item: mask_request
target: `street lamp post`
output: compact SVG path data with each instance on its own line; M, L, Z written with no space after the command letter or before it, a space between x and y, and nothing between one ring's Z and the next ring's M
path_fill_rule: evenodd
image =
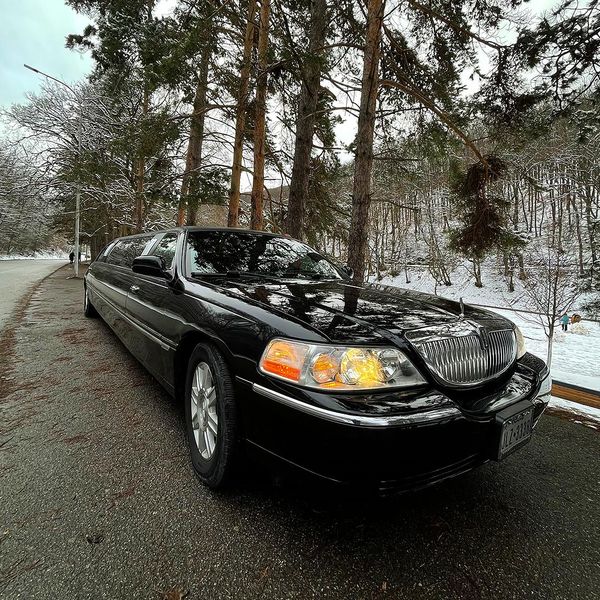
M76 184L75 207L74 242L74 277L79 278L79 258L80 236L80 207L81 185L81 176L80 172L81 166L82 129L83 117L83 102L79 100L79 109L77 135L77 139L78 171ZM69 85L63 81L24 63L24 67L34 72L60 84L66 88L73 94L75 98L78 98L76 91Z

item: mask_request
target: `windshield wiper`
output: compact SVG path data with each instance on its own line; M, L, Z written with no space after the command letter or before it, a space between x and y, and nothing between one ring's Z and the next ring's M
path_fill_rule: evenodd
M232 278L247 277L274 278L275 276L263 273L246 271L229 270L224 272L191 272L192 277L228 277Z
M312 280L322 280L327 278L324 274L307 271L276 273L271 274L267 273L246 271L229 270L224 272L191 272L192 277L227 277L231 278L252 277L266 279L276 280L294 278L302 278Z
M320 273L303 271L298 271L294 272L286 272L281 275L281 277L290 278L304 278L316 280L320 280L325 278L325 275Z
M237 271L232 271L220 272L203 272L195 271L191 273L191 277L237 277L241 274Z

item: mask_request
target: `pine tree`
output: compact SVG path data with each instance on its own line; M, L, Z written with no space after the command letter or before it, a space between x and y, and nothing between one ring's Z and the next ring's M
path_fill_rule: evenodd
M308 50L303 58L300 71L301 81L301 90L299 96L296 123L294 155L285 228L286 232L300 240L303 236L305 203L308 196L311 171L311 156L317 116L317 109L321 83L320 78L324 51L323 47L326 39L328 21L326 0L312 0L311 5L310 25Z
M369 0L367 11L367 25L362 76L361 97L356 144L352 198L352 213L349 237L348 266L353 269L353 279L359 283L364 279L367 244L369 208L371 201L371 174L373 159L373 146L379 79L380 48L385 2L381 0Z
M228 227L239 227L240 197L240 186L243 163L243 149L246 121L246 114L248 103L248 97L250 85L251 57L255 34L255 23L257 4L257 0L247 0L248 7L242 51L238 93L237 94L235 114L235 126L232 167L228 209Z
M266 125L268 72L267 55L269 36L270 0L260 0L260 12L257 53L258 57L257 67L258 71L257 76L253 140L254 148L253 181L251 199L251 220L250 225L252 229L259 230L264 228L263 202L264 194L264 173L266 138Z

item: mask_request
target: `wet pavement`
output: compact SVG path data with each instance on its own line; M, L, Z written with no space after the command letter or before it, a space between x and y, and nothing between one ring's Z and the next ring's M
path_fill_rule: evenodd
M29 289L43 278L65 264L65 261L49 259L21 259L19 260L0 260L0 331L3 329L15 309L18 302Z
M196 480L187 456L182 411L127 352L102 321L85 319L81 313L82 281L66 280L66 268L43 281L21 313L10 344L3 349L0 391L0 598L179 599L186 592L188 599L243 598L421 599L480 598L592 599L600 596L600 433L552 416L544 416L531 443L501 464L489 464L461 478L421 492L396 498L347 497L265 475L256 467L249 467L237 489L228 493L212 493Z

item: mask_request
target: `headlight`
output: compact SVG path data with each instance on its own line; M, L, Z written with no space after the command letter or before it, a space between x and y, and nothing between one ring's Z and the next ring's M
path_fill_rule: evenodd
M520 329L515 324L515 332L517 343L517 358L521 358L526 352L525 340L523 335Z
M274 339L268 345L262 356L259 366L261 372L307 387L329 390L366 390L387 387L391 388L416 386L427 383L408 359L401 351L391 347L344 347L305 343L282 339Z

